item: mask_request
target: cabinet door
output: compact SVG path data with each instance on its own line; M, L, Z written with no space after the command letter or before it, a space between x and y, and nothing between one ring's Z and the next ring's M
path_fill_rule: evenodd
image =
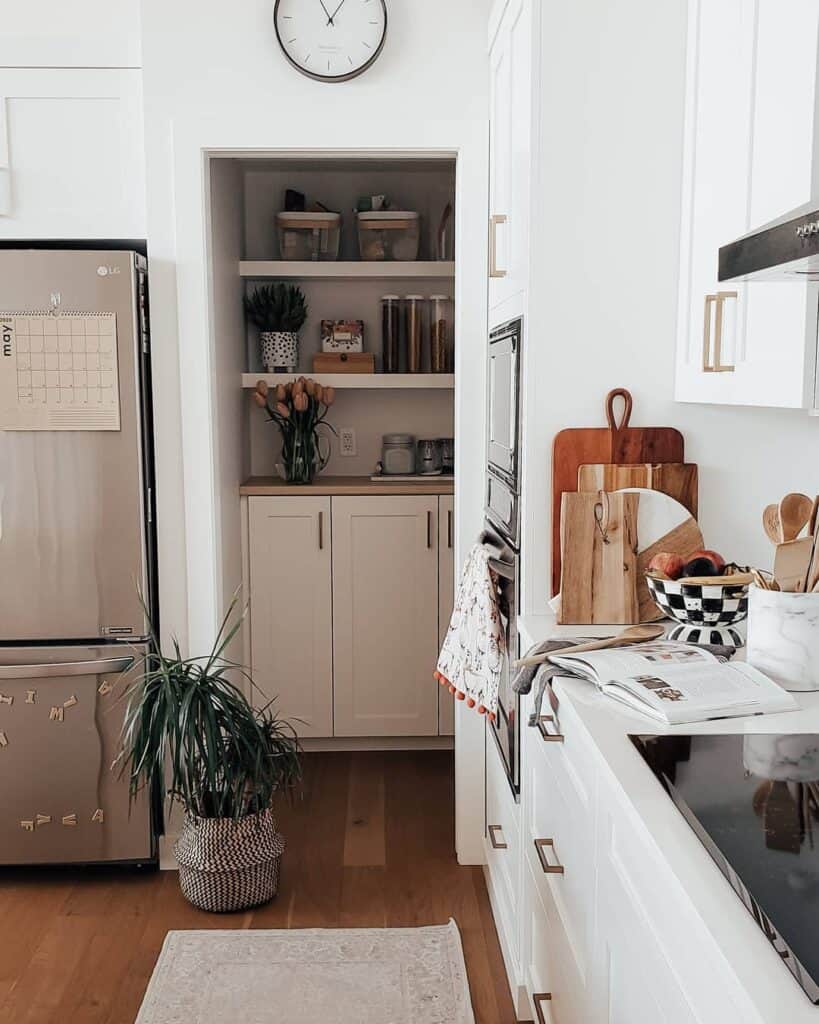
M809 200L811 196L819 9L811 0L797 0L785 5L772 0L693 0L689 7L689 43L684 164L676 398L685 401L794 407L805 406L812 377L815 340L815 291L803 284L717 282L718 247Z
M140 70L74 69L0 69L0 239L71 238L144 238L146 234L144 156L141 75Z
M454 572L454 496L446 495L438 498L439 519L438 536L438 565L439 599L438 609L439 623L439 645L442 644L449 627L454 603L454 589L455 585ZM439 735L454 736L454 700L446 687L439 687Z
M270 497L249 497L250 633L252 675L267 699L277 697L276 709L286 718L300 720L294 723L300 736L327 737L333 734L332 701L332 621L330 499L319 497Z
M433 678L438 646L438 587L437 498L433 496L333 497L333 534L334 680L335 736L423 736L438 735L438 687Z
M508 0L490 46L490 224L489 309L493 309L506 300L524 290L528 265L529 213L528 200L532 103L531 48L531 0Z

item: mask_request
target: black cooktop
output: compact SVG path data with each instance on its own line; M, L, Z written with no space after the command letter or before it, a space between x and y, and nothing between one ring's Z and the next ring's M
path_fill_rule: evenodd
M819 1004L819 735L755 735L715 735L631 736L633 742L782 959L813 1003Z

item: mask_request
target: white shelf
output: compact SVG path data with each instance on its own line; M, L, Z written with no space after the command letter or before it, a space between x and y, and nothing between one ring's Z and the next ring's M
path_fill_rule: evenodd
M323 386L331 386L338 389L429 389L450 390L454 389L454 375L441 373L405 373L345 374L320 373L315 376ZM242 388L254 389L258 380L263 380L270 386L291 381L302 375L308 376L308 371L294 374L286 373L242 373Z
M277 278L316 279L343 279L350 278L377 279L426 278L453 279L455 271L455 262L439 261L317 261L244 260L239 262L239 273L241 277L255 279Z

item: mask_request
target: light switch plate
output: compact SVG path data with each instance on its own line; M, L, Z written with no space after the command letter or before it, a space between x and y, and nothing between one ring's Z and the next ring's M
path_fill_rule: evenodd
M339 455L346 457L356 456L357 452L356 437L354 428L350 427L341 427L339 430Z

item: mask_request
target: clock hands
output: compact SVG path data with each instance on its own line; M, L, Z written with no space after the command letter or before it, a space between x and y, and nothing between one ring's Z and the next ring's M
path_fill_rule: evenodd
M340 10L346 0L340 0L339 4L333 13L328 24L330 23L334 24L334 19Z
M328 19L327 25L334 25L333 19L335 15L330 15L329 11L325 5L324 0L320 0L320 3L324 12Z

